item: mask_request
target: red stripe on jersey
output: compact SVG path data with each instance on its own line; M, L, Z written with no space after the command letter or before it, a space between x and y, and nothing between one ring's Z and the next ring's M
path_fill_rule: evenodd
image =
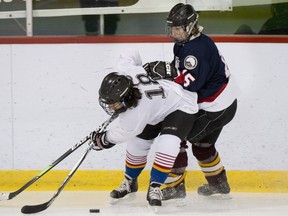
M213 102L223 91L226 87L227 85L227 83L225 83L214 95L206 98L200 99L198 99L198 103L207 102Z

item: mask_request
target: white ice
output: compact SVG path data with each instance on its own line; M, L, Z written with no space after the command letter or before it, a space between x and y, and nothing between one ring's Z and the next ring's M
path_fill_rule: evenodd
M288 193L231 193L232 199L221 200L198 196L194 191L188 191L185 206L181 206L177 203L170 201L163 202L163 206L158 209L157 215L184 215L207 216L245 216L269 216L274 215L281 216L288 215ZM137 192L135 199L123 201L117 203L111 204L111 200L109 196L109 191L63 191L56 199L49 208L42 212L37 213L33 215L46 216L91 216L97 214L109 216L143 216L156 214L148 208L146 200L146 192ZM52 196L53 192L24 191L16 197L10 200L0 201L0 215L18 216L22 215L21 210L22 206L40 204L49 200ZM100 213L90 213L88 209L100 209Z

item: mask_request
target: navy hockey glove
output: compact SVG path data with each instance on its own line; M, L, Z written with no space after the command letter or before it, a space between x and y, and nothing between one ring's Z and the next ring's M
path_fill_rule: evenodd
M93 143L94 144L93 149L97 151L100 151L104 149L108 149L114 146L116 144L111 143L107 141L106 142L105 136L106 138L106 132L102 132L100 133L96 131L94 131L90 134L90 138Z
M176 68L169 62L163 61L155 61L153 62L149 62L143 65L143 67L146 71L149 76L154 80L165 79L174 80L172 79L178 76Z

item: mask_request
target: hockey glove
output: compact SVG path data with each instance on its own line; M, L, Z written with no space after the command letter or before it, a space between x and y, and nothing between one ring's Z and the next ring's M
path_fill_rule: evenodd
M106 132L102 132L100 133L96 131L94 131L90 134L90 138L94 145L93 148L93 150L100 151L104 149L108 149L114 146L115 144L108 142L105 138L106 136Z
M178 76L176 68L169 62L163 61L155 61L153 62L149 62L143 65L143 67L146 71L149 76L154 80L165 79L174 80L172 79Z

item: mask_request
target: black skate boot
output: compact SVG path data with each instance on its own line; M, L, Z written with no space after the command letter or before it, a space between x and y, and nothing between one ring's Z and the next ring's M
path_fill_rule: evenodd
M170 187L169 186L161 190L163 195L163 199L164 201L172 199L182 199L186 197L186 191L184 178L182 181L174 186Z
M111 190L110 197L111 197L115 199L119 199L124 197L128 194L130 193L137 192L138 190L138 183L137 179L128 179L130 178L126 176L124 180L120 186L116 189L112 191Z
M212 176L206 177L208 184L204 184L204 185L199 187L198 190L198 194L201 195L205 196L220 195L228 195L230 192L230 187L228 183L225 170L224 169L221 173L215 176ZM228 199L228 196L227 197Z
M149 187L147 195L147 199L149 206L162 206L162 201L163 197L162 193L160 189L160 185L155 183L152 183Z

